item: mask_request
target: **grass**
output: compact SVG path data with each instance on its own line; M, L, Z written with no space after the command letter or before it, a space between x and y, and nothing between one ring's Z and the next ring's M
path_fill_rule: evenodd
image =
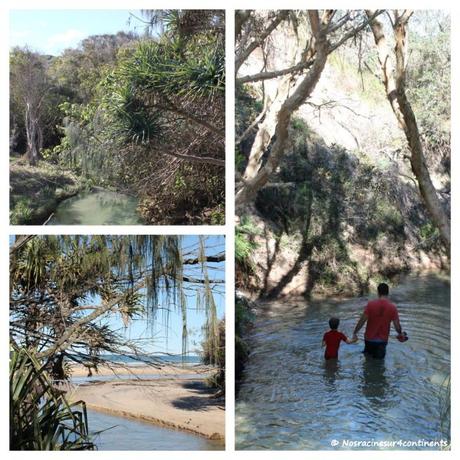
M21 160L13 160L10 164L10 223L14 225L43 224L56 208L60 202L78 193L83 187L82 182L75 176L61 167L43 161L33 168Z

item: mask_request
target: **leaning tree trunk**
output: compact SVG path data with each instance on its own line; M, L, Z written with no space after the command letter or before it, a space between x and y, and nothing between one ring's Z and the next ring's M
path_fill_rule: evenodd
M426 208L433 222L439 230L441 238L449 256L451 243L450 226L450 220L440 201L436 190L433 184L427 167L422 144L415 115L405 92L406 40L406 25L411 15L411 11L406 11L401 15L396 15L394 25L396 70L393 67L382 24L375 19L371 20L370 24L378 52L378 56L383 74L386 94L400 126L405 134L411 155L410 160L412 170L417 180L421 195ZM366 10L368 17L372 17L374 11Z
M325 23L321 23L317 10L309 10L309 18L315 42L316 53L314 62L310 70L297 87L291 96L285 100L277 114L276 121L276 125L273 136L276 140L273 144L270 154L264 166L260 168L252 168L255 174L252 178L245 174L245 179L243 185L236 194L235 199L235 207L242 207L252 201L261 187L265 185L277 167L286 147L288 139L288 128L292 115L305 101L310 95L318 82L327 60L328 52L327 29L329 16L326 16Z
M26 157L30 165L35 166L41 158L40 152L42 147L43 141L43 137L38 115L33 111L29 103L28 102L26 106L25 121L27 144Z

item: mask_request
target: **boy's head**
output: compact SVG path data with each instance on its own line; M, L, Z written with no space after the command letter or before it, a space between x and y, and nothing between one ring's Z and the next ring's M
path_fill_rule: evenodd
M389 292L389 286L385 283L380 283L378 286L377 290L379 296L388 296Z
M340 322L339 318L333 317L329 319L329 325L332 330L337 330L338 327Z

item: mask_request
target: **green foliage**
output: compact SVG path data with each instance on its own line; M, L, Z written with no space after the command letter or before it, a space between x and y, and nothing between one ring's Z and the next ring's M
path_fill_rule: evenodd
M235 169L238 171L243 171L247 160L246 159L245 157L238 148L235 148Z
M421 236L423 240L428 240L436 237L440 234L439 233L438 229L430 222L425 223L420 229L420 236Z
M19 225L28 224L42 224L56 208L59 202L64 199L75 195L83 185L74 175L60 165L55 164L45 161L41 161L38 166L32 167L17 163L10 165L10 216L11 222Z
M303 137L305 141L309 137L310 133L310 130L305 122L305 121L300 118L294 117L292 117L291 123L291 127L294 132L295 132L294 136L297 137Z
M170 39L157 42L150 40L141 41L138 45L133 56L120 67L119 71L123 78L130 82L137 88L141 88L145 91L151 91L169 97L180 97L192 101L198 98L206 98L210 99L224 92L225 86L225 54L222 45L211 36L202 35L191 39L185 47L181 40Z
M93 450L94 446L90 439L85 403L81 401L70 404L62 392L55 387L43 365L34 356L32 352L26 350L13 347L10 353L10 450Z
M225 223L225 210L223 205L218 205L217 207L211 210L210 219L210 224L213 225L224 225Z
M449 174L450 168L450 134L451 100L450 96L451 88L451 48L450 37L451 31L450 16L448 12L439 10L435 11L417 11L411 20L414 24L411 30L410 47L410 55L408 60L407 79L407 95L413 106L416 116L426 157L432 170L439 174Z
M202 345L201 359L204 364L216 366L217 370L206 380L208 386L218 389L222 394L225 393L225 321L223 320L219 322L218 329L218 335L217 339L209 334L209 329L205 330L206 338Z
M14 252L10 265L11 308L10 313L15 326L11 333L16 342L40 349L41 353L50 354L50 360L56 363L63 354L73 361L96 364L100 363L99 352L114 353L125 352L126 348L138 352L134 344L126 341L108 326L99 320L118 313L126 326L135 317L143 315L151 321L155 320L161 296L161 303L183 315L183 345L186 352L187 330L187 299L185 294L196 293L198 306L207 316L206 331L216 345L212 350L213 362L217 362L219 350L217 342L218 330L217 309L214 296L218 286L208 277L205 257L209 255L203 237L187 251L196 251L201 263L201 282L185 280L189 265L184 264L180 237L161 235L150 236L64 235L60 236L35 236ZM73 328L77 328L58 354L53 348L63 335ZM90 299L100 298L101 302L96 309L90 307L88 312L82 307ZM91 317L95 310L98 316Z
M10 223L13 225L20 225L21 223L29 221L32 215L30 199L31 198L23 197L16 202L10 213Z
M189 155L194 158L204 156L224 161L225 73L224 20L223 12L211 10L156 10L142 12L156 24L161 24L162 32L153 37L148 34L141 38L129 33L91 36L83 40L78 48L65 50L60 56L51 58L22 50L15 50L11 56L12 76L21 75L20 66L37 62L50 90L46 100L47 111L44 115L44 136L46 140L41 153L46 162L72 169L76 174L97 185L126 190L141 198L141 212L148 223L223 223L224 181L223 166L185 159ZM25 138L20 78L11 78L11 149L22 152Z
M235 262L241 269L245 269L251 271L253 270L253 265L251 261L251 254L258 246L254 239L254 237L260 234L260 232L248 216L242 216L240 222L235 229Z

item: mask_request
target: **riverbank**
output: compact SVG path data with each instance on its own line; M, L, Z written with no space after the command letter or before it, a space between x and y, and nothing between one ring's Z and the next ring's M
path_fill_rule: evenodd
M71 400L75 401L82 400L86 402L88 408L94 410L114 415L148 422L156 425L183 430L214 440L224 442L225 436L225 403L223 399L213 397L214 391L206 386L202 375L210 369L200 366L199 370L192 367L165 366L159 370L149 366L143 367L132 367L120 366L117 370L120 376L129 373L140 377L147 374L164 375L164 378L151 379L147 378L109 381L97 381L76 385L69 393ZM97 375L109 375L114 371L107 368ZM166 376L187 374L187 379L173 378ZM81 375L81 369L76 368L73 376ZM190 374L194 374L196 378L190 378Z
M41 162L36 166L30 166L20 159L10 162L10 223L14 225L42 225L62 201L78 194L84 187L82 181L69 171L65 171L62 167L45 162Z

